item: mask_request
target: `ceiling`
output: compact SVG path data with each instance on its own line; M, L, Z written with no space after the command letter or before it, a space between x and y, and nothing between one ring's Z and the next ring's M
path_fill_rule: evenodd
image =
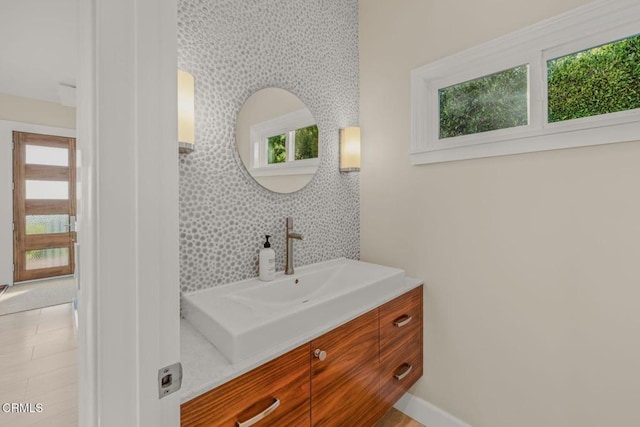
M77 16L78 0L0 0L0 93L9 94L55 102L60 102L58 87L60 83L75 86L78 66L77 43Z

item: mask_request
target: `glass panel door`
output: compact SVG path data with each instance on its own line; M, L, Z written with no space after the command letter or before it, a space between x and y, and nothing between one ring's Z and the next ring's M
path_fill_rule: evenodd
M72 224L76 216L75 161L75 139L70 138L19 132L14 132L14 282L66 275L74 273L74 248L75 234Z

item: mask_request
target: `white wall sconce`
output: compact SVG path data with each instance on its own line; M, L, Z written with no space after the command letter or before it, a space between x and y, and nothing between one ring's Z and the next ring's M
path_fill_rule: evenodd
M360 131L360 127L348 127L340 130L340 172L349 172L360 171L361 162L360 155L360 143L361 145Z
M194 96L194 76L182 70L178 70L178 137L179 153L190 153L194 150L195 138L195 119Z

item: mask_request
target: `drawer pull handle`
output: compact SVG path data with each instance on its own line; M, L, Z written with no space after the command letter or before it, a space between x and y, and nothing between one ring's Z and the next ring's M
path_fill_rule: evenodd
M242 422L236 420L236 427L249 427L254 425L266 417L274 411L280 404L280 400L274 397L274 402L265 410L246 421Z
M412 370L412 365L406 363L403 365L407 367L403 372L399 374L395 374L394 376L397 380L401 380L405 378Z
M401 327L406 325L407 324L412 320L412 316L407 314L404 315L398 318L394 321L394 325L397 327Z

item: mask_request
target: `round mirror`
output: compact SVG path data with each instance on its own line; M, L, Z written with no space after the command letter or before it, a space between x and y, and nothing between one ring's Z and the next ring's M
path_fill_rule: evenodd
M309 110L299 98L284 89L274 88L267 88L258 91L248 98L241 109L236 122L236 144L239 156L250 175L262 186L272 191L280 193L290 193L301 189L310 181L317 170L319 162L319 135L316 122Z

